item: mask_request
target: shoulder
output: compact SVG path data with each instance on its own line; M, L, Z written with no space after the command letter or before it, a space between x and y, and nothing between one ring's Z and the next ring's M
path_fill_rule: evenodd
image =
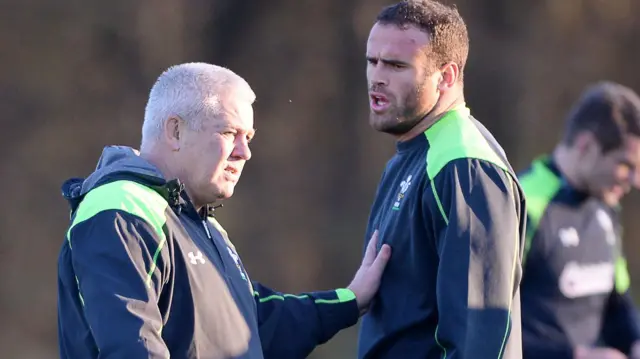
M141 184L132 181L120 180L104 184L89 191L83 199L73 217L71 228L80 223L95 217L100 214L108 212L117 213L124 213L142 219L154 228L157 232L162 233L162 228L166 222L166 211L168 204L164 198L154 190Z
M518 175L519 181L526 197L527 211L530 218L535 224L539 221L546 209L553 199L558 193L562 186L562 182L560 178L544 164L543 159L537 159L525 170Z
M503 150L487 130L478 122L470 116L468 111L459 110L451 112L437 122L424 133L429 143L429 149L427 155L427 174L430 179L434 178L444 169L463 165L474 166L485 163L490 165L482 167L496 168L502 171L512 172Z

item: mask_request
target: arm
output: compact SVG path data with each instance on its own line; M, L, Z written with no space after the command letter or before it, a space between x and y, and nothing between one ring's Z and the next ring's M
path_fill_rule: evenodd
M84 308L84 315L100 353L100 358L169 358L169 352L161 336L163 323L157 303L166 277L168 259L162 248L163 240L150 224L138 217L120 210L106 210L98 213L72 227L68 237L72 253L72 262ZM80 217L83 213L77 213L76 218Z
M354 325L362 313L366 312L378 289L382 274L391 255L391 247L387 244L382 245L377 254L378 234L377 229L368 243L361 265L347 289L295 295L280 294L255 282L255 298L258 310L259 331L265 359L294 359L307 357L317 345L325 343L340 330Z
M339 331L355 324L360 316L354 293L348 289L340 289L332 291L310 293L299 295L282 294L254 282L255 300L257 305L259 330L265 359L287 359L306 358L317 345L325 343Z
M616 263L615 278L616 276L615 290L612 292L608 302L604 318L602 333L602 337L606 345L613 348L630 355L632 346L640 340L640 328L638 324L638 316L629 289L629 276L624 258L619 257ZM633 353L637 355L640 353Z
M517 294L521 272L521 254L520 215L517 211L520 201L515 198L513 181L502 170L486 162L470 159L458 159L446 165L425 190L426 203L434 225L439 262L436 291L439 319L436 334L436 340L446 353L448 359L465 358L503 358L512 329L514 329L514 345L520 346L520 322L519 310L512 314L512 306L520 306ZM514 348L518 353L521 348Z
M542 337L527 330L523 330L522 340L523 350L523 358L528 359L542 358L555 359L574 359L574 348L561 336L556 336L550 333ZM534 273L528 275L535 275L535 273L547 270L538 266L542 264L546 266L548 262L543 232L539 232L539 228L527 225L527 237L523 259L524 266L523 275L525 279L529 272ZM530 289L527 296L523 296L523 302L532 299L528 296L534 295L535 291ZM538 323L529 323L530 327L536 327ZM550 336L551 338L558 337L553 340L549 340ZM547 327L545 325L538 327Z
M563 342L563 343L556 341L546 341L527 333L523 333L523 353L525 359L543 358L548 359L574 359L574 350L569 343Z

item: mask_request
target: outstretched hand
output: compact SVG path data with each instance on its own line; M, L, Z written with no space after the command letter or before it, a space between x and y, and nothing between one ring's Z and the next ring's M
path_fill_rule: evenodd
M385 243L377 254L376 251L378 240L378 231L376 230L368 243L362 263L348 288L355 294L358 307L362 316L368 309L371 301L377 292L380 284L381 277L391 254L391 247Z

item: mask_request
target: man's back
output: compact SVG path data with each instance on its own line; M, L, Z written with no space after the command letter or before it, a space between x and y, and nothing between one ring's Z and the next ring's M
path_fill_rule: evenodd
M468 109L459 108L450 112L421 136L398 144L397 153L388 163L378 189L369 220L367 236L378 228L382 239L394 248L394 254L383 277L379 293L370 311L363 319L359 345L359 359L407 358L496 358L520 358L520 316L518 286L520 279L520 259L525 226L524 199L514 175L502 151L488 131L470 116Z

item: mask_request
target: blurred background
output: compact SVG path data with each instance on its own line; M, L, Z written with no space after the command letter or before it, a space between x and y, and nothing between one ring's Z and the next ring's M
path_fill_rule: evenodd
M57 357L56 274L57 256L68 222L68 209L58 190L65 178L91 173L105 144L138 146L146 96L157 76L170 65L199 60L229 67L247 79L258 95L255 111L258 133L253 145L254 158L247 165L235 196L218 212L252 277L287 293L346 286L359 265L369 207L384 164L394 151L393 139L369 129L364 53L368 32L378 11L391 1L373 0L222 0L86 1L0 0L0 36L1 46L0 106L3 127L0 226L0 346L3 358L40 359ZM468 24L472 47L466 73L466 96L473 113L498 137L515 168L523 169L534 156L550 150L559 138L566 111L587 84L602 79L615 80L640 91L639 0L460 0L455 2ZM635 194L625 198L626 247L633 284L640 285L640 244L639 197ZM357 326L343 332L313 353L312 359L355 358Z

